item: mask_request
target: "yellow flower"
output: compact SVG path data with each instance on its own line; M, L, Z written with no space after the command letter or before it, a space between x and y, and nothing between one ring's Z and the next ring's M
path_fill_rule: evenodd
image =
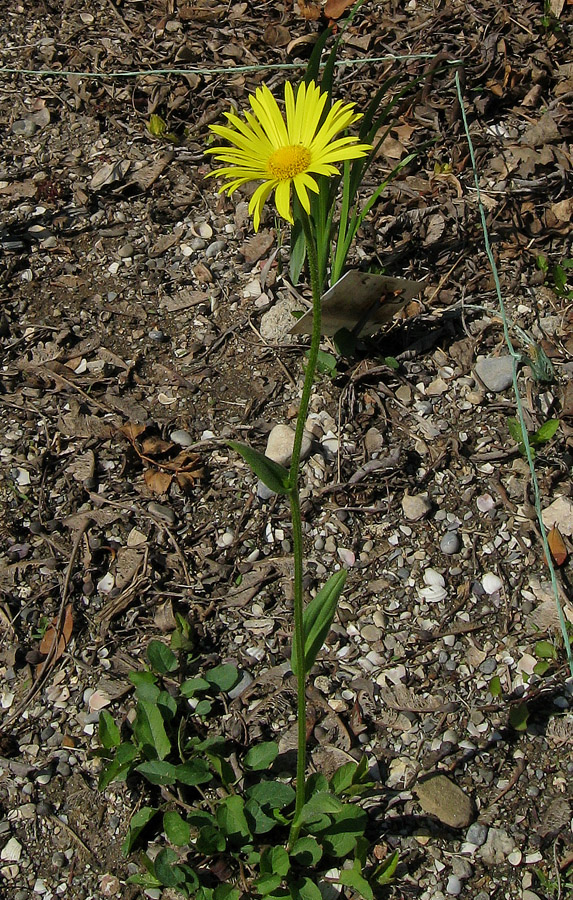
M258 231L262 209L271 192L275 190L275 203L278 213L293 224L291 208L291 187L292 183L304 211L310 212L309 191L318 193L319 187L313 175L331 176L338 172L333 163L363 157L372 149L370 145L359 143L356 136L335 137L360 118L361 114L354 112L354 104L334 103L321 125L320 121L328 97L311 81L308 85L301 83L295 96L291 84L287 82L284 90L286 120L267 86L259 87L249 98L252 111L245 111L245 121L231 113L226 113L229 126L213 125L210 130L234 146L216 146L205 152L215 154L215 160L229 164L208 174L212 176L225 178L227 182L219 191L231 194L240 186L250 181L261 181L249 202L249 212L253 215L254 227Z

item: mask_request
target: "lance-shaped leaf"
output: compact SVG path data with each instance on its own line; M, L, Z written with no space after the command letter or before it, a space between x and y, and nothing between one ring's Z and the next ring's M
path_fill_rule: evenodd
M331 576L314 598L308 603L303 614L304 648L304 667L305 675L309 673L329 631L333 620L339 598L343 590L347 574L346 570L341 570ZM294 675L298 673L299 664L295 641L292 649L291 664Z
M287 469L267 457L263 454L247 445L236 441L228 441L228 446L237 452L243 457L257 477L269 488L277 494L285 494L289 492L289 473Z

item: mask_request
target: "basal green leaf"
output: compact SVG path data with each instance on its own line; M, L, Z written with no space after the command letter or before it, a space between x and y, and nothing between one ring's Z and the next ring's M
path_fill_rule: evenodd
M274 781L262 781L248 788L246 793L251 798L257 801L263 810L272 809L283 809L292 803L295 797L295 790L289 785Z
M133 728L135 738L144 750L151 748L160 760L164 759L169 753L171 749L171 743L166 733L162 716L158 708L152 703L145 701L138 701L137 712Z
M292 900L322 900L322 896L320 891L316 884L308 877L303 877L294 882L289 885Z
M218 690L225 693L232 689L238 682L240 677L237 668L231 664L224 664L215 667L205 673L205 678L211 686L218 688Z
M261 875L254 883L254 886L261 895L265 896L275 891L282 883L283 879L280 875L271 873Z
M321 589L305 608L303 617L304 639L304 670L307 675L312 667L330 629L336 611L338 600L343 590L347 575L346 570L341 570L332 575ZM292 671L296 675L298 671L298 662L296 650L296 643L293 643L293 650L291 658Z
M108 763L104 767L99 777L98 784L98 788L102 791L106 789L109 784L115 781L123 781L127 776L132 766L133 761L140 756L137 747L130 743L125 742L118 747L114 758Z
M324 791L315 794L304 804L301 814L301 820L304 822L312 821L315 817L325 814L339 814L344 808L344 804L340 799L329 792Z
M104 748L109 750L118 747L121 742L120 731L113 718L109 712L105 709L100 712L98 729L100 741Z
M298 839L294 844L290 853L291 858L300 866L307 867L316 866L322 855L322 849L318 842L312 837L307 836Z
M245 813L250 829L253 834L265 834L271 831L277 825L277 821L265 813L258 802L251 798L245 804Z
M211 686L209 682L205 679L200 677L194 677L183 682L180 689L180 693L186 698L192 697L197 693L205 692L205 691L210 690Z
M266 486L278 494L286 494L290 491L288 482L289 474L288 470L281 465L268 458L263 454L255 450L248 445L234 441L227 441L228 445L242 456L255 474Z
M357 840L364 832L366 826L367 816L365 811L358 806L346 804L341 812L337 813L332 824L321 833L321 841L325 852L337 858L344 858L355 849Z
M167 129L167 123L162 119L162 117L156 114L151 114L147 126L148 130L151 135L156 136L163 136Z
M271 766L278 754L278 747L277 743L272 741L257 744L248 751L243 760L245 768L255 771L265 770Z
M137 766L135 770L145 777L150 783L158 785L172 785L176 783L177 779L177 767L174 765L163 760L150 760L144 762Z
M144 829L159 811L157 809L145 806L140 809L131 819L126 837L122 845L122 853L127 856L130 852Z
M496 675L490 680L488 689L492 697L502 697L502 690L500 678Z
M350 887L357 893L366 900L373 900L373 892L371 886L363 876L360 870L360 864L349 869L342 869L338 879L340 883Z
M339 794L345 791L351 786L358 767L357 763L349 762L336 770L330 780L330 788L333 793Z
M262 854L260 865L260 869L263 874L274 874L284 878L290 869L290 860L289 855L285 848L280 845L275 847L266 847Z
M526 703L523 702L511 707L509 715L509 724L517 731L526 731L529 715L529 711Z
M554 646L550 641L542 640L535 643L535 655L541 659L557 659L557 653Z
M189 843L191 835L191 829L189 825L176 810L169 810L164 813L163 820L163 826L167 839L176 846L184 846Z
M170 848L162 848L155 858L154 863L155 874L163 886L168 887L176 887L185 881L185 874L181 867L176 864L178 857L175 851Z
M231 795L218 803L216 811L217 822L221 831L235 843L239 843L243 844L251 838L250 830L245 815L243 798L237 795Z
M212 780L213 776L208 764L204 758L200 758L191 759L181 764L176 767L176 779L181 783L190 786L206 783Z
M161 674L165 674L173 672L178 668L178 663L177 658L170 648L160 641L156 640L152 640L148 645L147 650L147 655L149 662L154 670Z
M197 851L208 856L225 851L226 844L225 837L217 827L210 825L206 825L201 828L197 837L195 844Z

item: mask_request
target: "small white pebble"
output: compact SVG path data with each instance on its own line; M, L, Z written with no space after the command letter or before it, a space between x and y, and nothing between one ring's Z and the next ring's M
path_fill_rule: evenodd
M498 576L493 573L489 572L484 575L482 579L482 586L485 591L488 595L492 595L498 591L502 588L503 584L501 580Z

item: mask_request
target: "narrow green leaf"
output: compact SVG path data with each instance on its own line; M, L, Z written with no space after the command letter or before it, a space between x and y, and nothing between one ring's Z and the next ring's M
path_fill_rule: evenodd
M392 881L396 871L399 859L399 851L397 849L376 868L375 879L378 885L383 886L390 883Z
M304 637L304 670L307 675L311 669L331 627L339 598L343 590L347 575L346 570L341 570L332 575L318 593L306 606L303 617ZM296 650L296 643L294 643L291 661L292 671L296 675L298 671L298 662Z
M531 442L538 445L548 442L555 434L560 425L560 419L548 419L531 437Z
M100 741L104 748L108 750L118 747L121 742L120 731L113 718L109 712L104 709L100 713L98 729Z
M510 417L507 420L508 429L511 436L516 443L521 444L523 443L523 435L521 427L519 421L515 418Z
M145 777L151 784L160 785L172 785L176 783L177 779L177 767L174 765L163 760L150 760L142 763L135 767L135 770Z
M127 776L132 766L133 762L139 755L138 749L135 745L126 742L120 745L117 749L114 759L105 765L99 776L98 787L100 791L105 790L109 784L115 781L123 781Z
M126 837L122 844L122 853L127 856L131 851L138 839L141 833L158 812L158 809L145 806L140 809L131 819Z
M288 484L289 473L287 469L267 457L263 454L247 445L234 441L227 441L228 445L242 456L255 474L266 486L278 494L287 494L289 491L289 482Z
M167 126L166 122L162 118L162 117L156 114L151 114L147 126L149 133L154 136L162 136L166 132Z
M490 680L489 685L489 691L492 696L493 697L497 698L502 696L502 690L500 678L496 675Z
M189 825L176 810L169 810L164 813L163 820L163 826L167 839L176 846L184 846L189 843L191 835L191 829Z
M274 740L256 745L249 750L243 759L243 763L246 768L255 771L259 771L264 770L270 767L278 755L278 745Z
M156 640L149 641L147 649L147 657L153 669L160 674L165 674L173 672L178 668L178 663L177 658L170 648L160 641Z
M213 668L205 673L205 678L211 686L214 686L222 692L227 692L233 688L238 682L240 677L237 668L231 664L224 664Z
M149 747L154 751L160 760L164 759L169 753L171 749L171 743L166 733L162 716L157 706L145 701L139 701L137 708L137 713L134 725L134 735L139 744L144 748Z

